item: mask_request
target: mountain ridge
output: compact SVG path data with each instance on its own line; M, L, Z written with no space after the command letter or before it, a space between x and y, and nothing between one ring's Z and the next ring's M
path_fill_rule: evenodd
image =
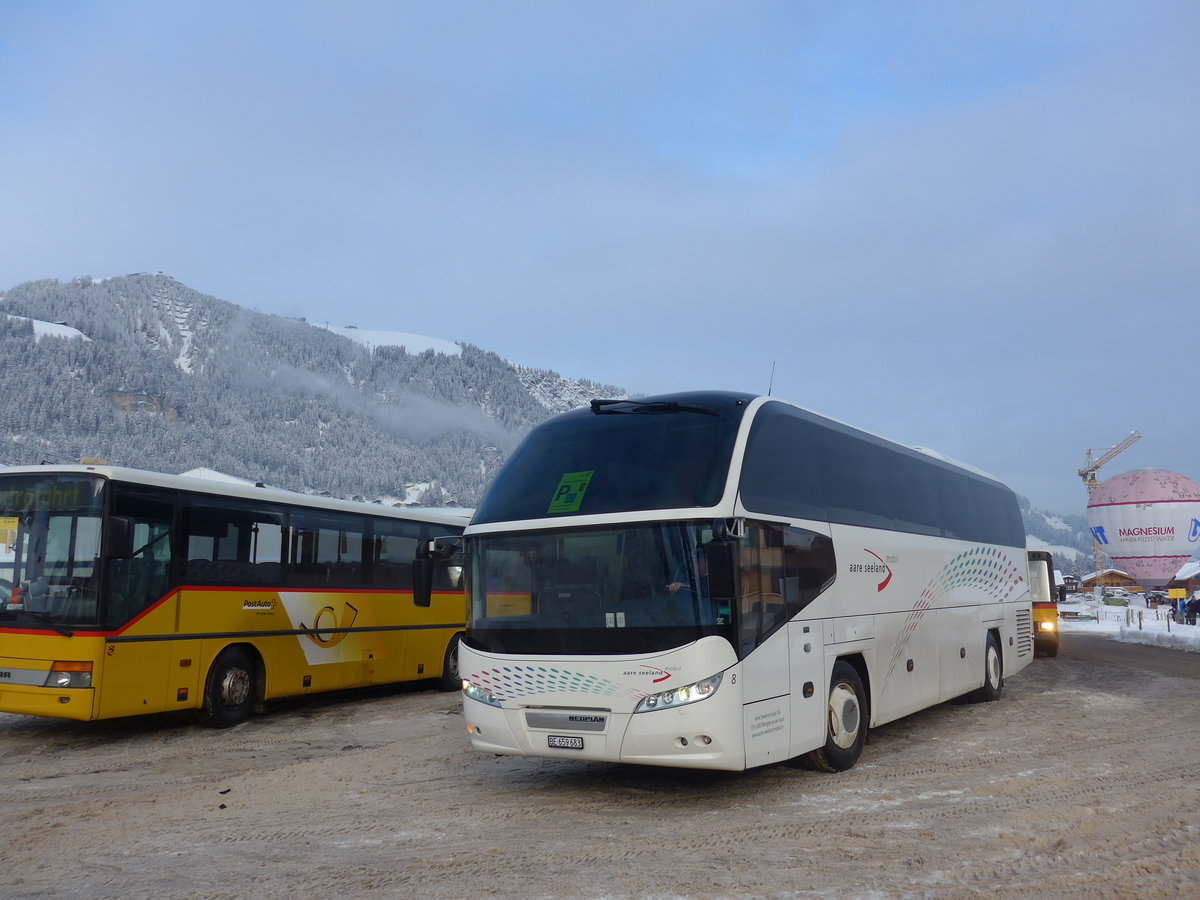
M532 425L600 395L626 397L622 389L514 364L466 343L457 356L390 346L369 347L304 321L256 312L195 291L166 275L142 273L114 278L30 281L0 294L0 352L5 362L0 378L0 459L11 464L74 461L83 456L106 458L114 464L167 471L206 467L300 491L395 498L408 503L473 505L498 465ZM72 339L63 329L75 329L84 340ZM34 321L61 325L34 328Z
M19 464L101 457L116 465L175 472L204 467L298 491L413 505L475 505L494 473L528 429L554 414L587 405L595 397L628 398L627 390L512 363L473 345L399 332L316 325L305 320L262 313L198 292L160 272L28 282L0 293L0 415L0 462ZM1021 506L1031 547L1050 549L1062 571L1091 571L1090 540L1083 516L1064 516L1038 510L1022 497ZM423 348L413 354L402 344L405 336Z

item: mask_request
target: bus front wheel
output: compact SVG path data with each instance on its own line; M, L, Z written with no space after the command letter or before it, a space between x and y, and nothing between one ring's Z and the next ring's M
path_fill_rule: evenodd
M865 741L867 726L865 691L860 677L853 665L838 659L833 668L827 704L827 738L824 746L807 754L805 761L812 768L827 772L839 772L852 768L860 757Z
M225 728L241 723L248 718L256 702L256 667L250 654L242 647L229 647L219 654L210 669L206 683L202 707L198 714L202 722L213 727Z
M445 653L442 675L438 683L439 689L446 692L463 689L459 665L459 649L460 635L455 634L452 638Z
M999 641L994 632L989 632L986 640L984 659L984 684L967 696L973 702L989 702L999 700L1003 685L1003 658Z

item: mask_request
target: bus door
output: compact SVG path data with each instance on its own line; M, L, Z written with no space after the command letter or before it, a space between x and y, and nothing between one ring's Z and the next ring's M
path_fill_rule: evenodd
M160 604L170 589L174 505L169 501L115 485L110 514L129 519L131 539L130 555L106 560L103 622L110 633L99 661L100 698L98 716L108 717L161 711L176 703L176 692L170 681L175 668L169 663L177 648L171 639L177 629L176 598Z
M812 602L833 583L836 568L831 538L806 529L764 524L748 525L741 553L739 577L739 654L743 659L745 716L744 723L748 766L784 759L823 744L825 736L826 685L823 636L819 622L802 619Z
M826 699L828 688L826 681L823 628L820 620L790 622L788 627L791 694L791 715L792 719L790 757L813 749L823 744L826 736Z

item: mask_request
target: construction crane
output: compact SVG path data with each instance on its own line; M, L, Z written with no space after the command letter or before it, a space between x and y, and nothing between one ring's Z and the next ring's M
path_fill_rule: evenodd
M1085 456L1085 467L1078 470L1078 474L1083 480L1087 488L1090 506L1090 500L1099 483L1096 477L1096 471L1126 449L1143 436L1135 430L1128 435L1124 440L1104 452L1098 457L1093 457L1093 449L1087 449ZM1098 579L1103 567L1104 552L1093 533L1093 540L1095 572Z

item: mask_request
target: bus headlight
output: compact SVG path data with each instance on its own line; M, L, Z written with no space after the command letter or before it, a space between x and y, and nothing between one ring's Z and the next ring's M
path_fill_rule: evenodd
M1038 623L1040 631L1052 632L1056 630L1056 623L1052 621L1042 621Z
M637 713L673 708L701 701L713 695L721 684L723 673L718 674L691 684L647 696L640 701L633 712Z
M462 683L462 688L464 696L491 706L499 708L501 704L490 689L483 686L464 679Z
M54 661L44 683L44 687L63 688L90 688L92 684L92 676L93 664L89 661L80 662L76 661Z

